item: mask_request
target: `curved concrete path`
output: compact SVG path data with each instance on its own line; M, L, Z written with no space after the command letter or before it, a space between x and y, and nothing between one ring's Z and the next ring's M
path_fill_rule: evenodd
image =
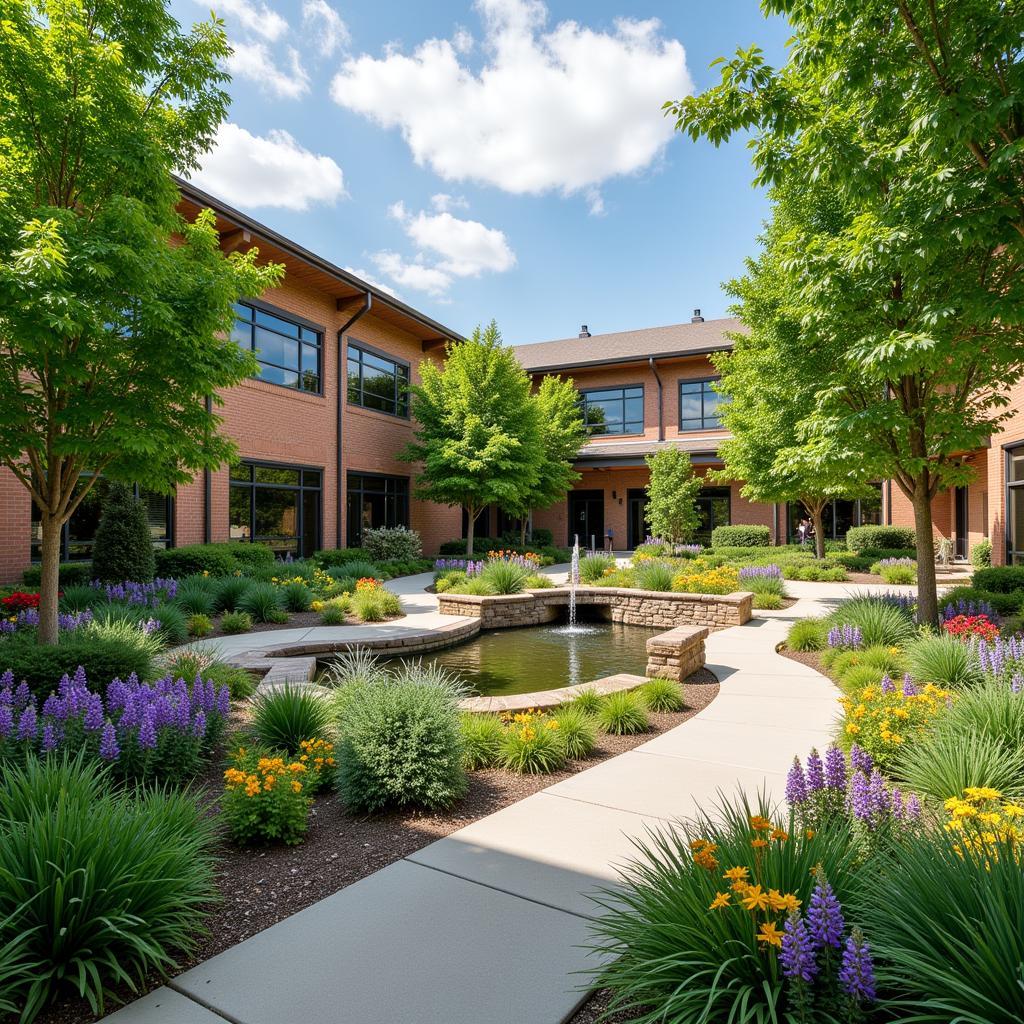
M763 790L781 801L786 771L794 755L828 744L837 708L833 683L813 670L775 653L794 619L819 613L861 587L792 583L797 605L712 634L707 643L708 666L720 677L721 693L709 707L677 728L485 818L356 883L175 978L165 986L107 1018L113 1024L291 1024L314 1020L330 1024L561 1024L584 998L582 972L595 964L584 952L595 907L586 894L616 880L616 869L634 850L630 839L688 816L722 792Z

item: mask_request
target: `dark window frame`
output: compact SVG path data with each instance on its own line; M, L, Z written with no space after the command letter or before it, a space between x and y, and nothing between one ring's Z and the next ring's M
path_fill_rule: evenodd
M345 352L346 403L370 412L405 420L411 419L409 391L411 383L411 363L393 354L367 344L355 338L347 337ZM374 408L365 404L365 361L361 358L356 361L359 367L358 400L353 399L350 376L352 359L349 352L354 349L358 353L367 354L384 361L392 363L395 367L395 380L393 400L395 407L395 411ZM400 372L404 370L404 383ZM404 411L398 411L404 406Z
M645 387L644 383L630 383L626 384L578 389L585 430L589 437L610 437L639 436L643 435L646 424ZM609 399L609 401L618 401L622 403L622 415L623 431L610 431L606 430L599 433L593 431L588 420L588 395L619 391L623 393L620 399ZM625 392L629 390L638 390L641 406L641 416L638 430L626 430L627 421L625 411L625 404L628 399ZM630 399L638 397L631 394ZM629 423L636 423L634 419Z
M1017 481L1011 480L1011 469L1014 455L1018 453L1024 453L1024 445L1019 440L1002 446L1004 454L1004 515L1005 565L1020 565L1024 560L1024 548L1014 549L1013 544L1013 519L1011 501L1012 493L1019 491L1024 494L1024 479ZM1015 561L1015 555L1021 556L1021 561Z
M235 303L235 325L250 328L249 348L260 366L265 366L289 373L297 373L297 383L292 385L270 380L259 373L254 378L290 391L320 396L324 395L324 346L325 328L291 312L272 305L261 300L246 298ZM297 346L297 369L260 357L256 343L256 328L265 330ZM257 322L256 313L264 313L300 328L300 337L294 337ZM316 351L316 389L302 387L303 374L311 371L303 365L305 347L314 347ZM247 321L238 316L238 306L252 310L251 319ZM301 330L315 333L315 341L311 341L301 335Z
M680 432L686 432L716 430L722 429L721 421L717 411L720 406L728 401L727 397L706 386L721 380L720 375L694 378L678 378L678 428ZM684 418L682 414L683 385L697 385L701 385L700 396L701 405L700 426L684 426ZM706 396L709 393L716 395L717 399L714 412L709 415L706 408ZM697 418L689 417L688 422Z
M231 539L243 543L264 543L292 539L276 536L256 534L256 495L258 490L286 490L298 493L300 498L296 516L296 532L294 536L296 544L296 557L304 557L303 552L319 550L322 546L323 524L324 467L305 464L283 463L242 458L235 465L245 467L249 470L249 480L244 480L234 475L236 471L235 466L229 467L229 501L228 506L229 528L231 519L230 492L232 488L249 491L249 537ZM305 497L306 493L318 495L316 536L312 545L305 545L304 514ZM256 481L256 469L284 470L297 473L298 480L296 484ZM309 484L304 478L307 473L319 474L319 484Z
M360 513L356 518L351 515L351 500L354 495L361 495L365 493L383 494L385 503L385 526L410 526L412 492L411 477L400 475L348 470L346 474L345 487L346 533L346 547L357 547L361 545L362 533L361 500L359 504ZM352 483L354 478L379 480L384 482L384 490L372 490L368 492L364 486L355 487ZM393 501L397 512L401 507L405 515L395 515L395 523L387 523L389 498ZM402 484L404 494L400 490L390 491L387 484Z
M702 486L701 492L696 496L695 503L702 514L702 525L696 532L702 543L710 543L710 535L717 526L724 525L731 525L732 501L732 488L728 486ZM720 501L724 498L727 503L726 521L722 523L715 520L712 503L716 500ZM702 505L704 501L708 503L710 513L709 517L710 521L707 530L703 529L703 512Z

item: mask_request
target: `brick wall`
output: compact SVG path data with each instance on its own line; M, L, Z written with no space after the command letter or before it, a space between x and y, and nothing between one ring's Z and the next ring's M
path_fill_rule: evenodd
M31 501L27 491L9 469L0 467L0 583L16 582L24 568L29 563L30 553Z

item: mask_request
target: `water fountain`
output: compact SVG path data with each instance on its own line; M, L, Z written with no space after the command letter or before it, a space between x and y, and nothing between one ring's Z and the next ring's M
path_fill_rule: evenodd
M567 624L555 630L560 635L571 637L590 634L595 632L595 627L587 625L577 625L577 616L576 592L580 581L579 570L579 562L580 561L578 534L574 538L568 582L569 586L568 618Z

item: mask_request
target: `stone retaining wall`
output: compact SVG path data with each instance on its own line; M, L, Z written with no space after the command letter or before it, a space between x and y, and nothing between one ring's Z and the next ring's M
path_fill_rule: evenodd
M577 606L609 607L611 621L631 625L672 628L683 625L722 627L745 624L751 617L753 593L740 591L725 595L688 594L605 587L577 587ZM439 594L439 611L443 614L480 617L482 629L538 625L558 620L569 601L569 588L561 587L510 595L488 596Z
M646 668L647 677L666 678L681 682L705 665L705 640L710 631L706 627L680 626L648 639L646 645L648 660Z

